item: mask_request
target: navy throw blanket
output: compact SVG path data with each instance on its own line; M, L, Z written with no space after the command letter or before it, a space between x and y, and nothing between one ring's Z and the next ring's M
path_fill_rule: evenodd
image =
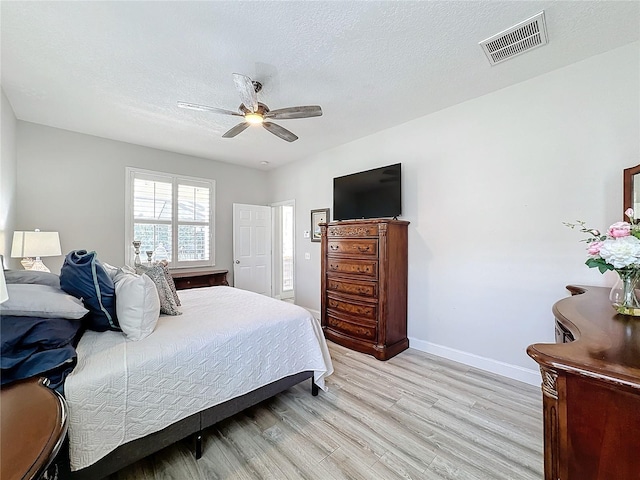
M73 369L77 362L75 347L82 333L82 322L78 320L3 315L0 319L0 341L1 345L0 366L0 383L4 385L19 380L36 376L43 376L50 380L50 388L62 390L64 379Z

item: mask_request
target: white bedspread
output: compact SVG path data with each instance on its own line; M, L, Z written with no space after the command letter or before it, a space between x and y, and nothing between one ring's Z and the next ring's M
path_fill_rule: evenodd
M93 464L122 444L148 435L201 410L218 404L295 373L312 370L316 384L324 389L324 378L334 371L320 324L303 308L257 294L229 287L213 287L180 291L183 316L161 316L153 334L139 342L127 342L122 332L86 332L78 345L78 365L65 382L65 395L69 405L69 432L71 469L77 470Z

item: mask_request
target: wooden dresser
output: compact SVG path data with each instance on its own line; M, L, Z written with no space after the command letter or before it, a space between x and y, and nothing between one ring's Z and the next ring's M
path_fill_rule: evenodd
M177 290L223 285L228 286L229 284L227 278L228 270L202 270L198 271L185 272L177 271L172 272L171 277L172 275Z
M375 219L369 220L334 222L321 225L322 271L321 288L321 319L326 338L349 348L372 355L381 360L386 360L408 348L407 321L407 221Z
M559 301L553 307L556 323L556 334L557 344L535 344L528 347L527 352L540 366L542 376L545 480L640 480L640 318L616 314L608 299L610 288L568 286L574 296Z

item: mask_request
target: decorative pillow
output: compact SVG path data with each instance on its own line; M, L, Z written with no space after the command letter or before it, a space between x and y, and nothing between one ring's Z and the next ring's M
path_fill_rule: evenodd
M78 250L68 253L61 269L60 282L62 290L78 298L82 299L84 304L89 309L90 314L87 318L87 328L100 332L110 330L120 331L115 308L115 288L112 280L97 258L96 251L88 252L84 250Z
M160 312L169 315L180 315L183 313L178 310L178 306L174 298L169 285L165 276L163 268L160 264L155 264L149 267L142 265L136 267L136 273L140 275L144 274L152 279L156 286L160 301Z
M101 264L111 279L115 284L115 277L118 272L119 272L119 268L111 265L105 262L101 262Z
M39 271L27 270L4 270L5 279L7 284L35 284L46 285L60 289L60 280L58 275L52 273Z
M50 318L82 319L88 312L81 301L57 288L48 285L30 284L8 284L7 288L9 299L4 303L0 304L0 314L10 316L24 316Z
M120 327L128 340L137 341L146 337L152 333L157 323L160 313L160 301L156 286L152 279L146 275L137 275L118 268L118 272L115 276L116 310Z
M168 268L168 262L165 260L157 262L162 266L165 277L170 288L172 292L173 297L178 307L182 305L179 298L177 292L174 280Z

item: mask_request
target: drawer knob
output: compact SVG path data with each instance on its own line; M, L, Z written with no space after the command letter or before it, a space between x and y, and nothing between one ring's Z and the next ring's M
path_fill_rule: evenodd
M358 246L358 250L361 252L366 252L370 251L370 246L365 246L367 247L362 246Z
M331 250L336 251L340 248L339 247L338 245L330 245Z

